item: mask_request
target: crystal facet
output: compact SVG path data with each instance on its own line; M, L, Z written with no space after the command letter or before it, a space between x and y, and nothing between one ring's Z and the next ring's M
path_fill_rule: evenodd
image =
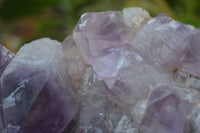
M144 116L140 126L140 132L143 133L190 133L189 121L187 117L191 110L195 105L196 101L200 100L200 93L194 90L190 90L187 88L182 88L170 86L160 86L162 87L155 88L152 92L150 96Z
M154 18L150 19L147 24L144 25L141 30L137 33L135 41L132 43L133 47L137 48L145 54L149 57L149 59L152 63L153 64L157 66L161 66L164 70L172 71L176 68L178 64L177 64L181 59L181 57L185 55L185 51L188 46L189 40L194 28L193 26L181 23L173 20L168 16L164 14L160 14Z
M81 18L78 23L74 30L73 35L74 38L77 45L80 49L82 55L86 62L90 64L93 60L94 58L98 57L100 52L105 49L114 46L123 44L131 41L133 33L130 29L125 23L123 17L120 12L108 11L108 12L88 13L82 15Z
M199 39L200 33L200 29L196 29L193 33L190 39L189 45L190 44L188 49L187 50L185 57L183 58L179 64L178 68L181 70L185 71L191 74L196 76L200 76L200 68L199 70L200 64L200 37Z

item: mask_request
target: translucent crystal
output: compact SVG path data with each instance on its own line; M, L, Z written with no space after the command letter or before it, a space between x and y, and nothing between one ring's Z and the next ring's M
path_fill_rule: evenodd
M173 20L168 16L164 14L160 14L154 18L150 19L142 28L137 34L135 38L137 39L131 44L147 56L152 63L156 66L162 67L164 69L170 71L172 71L177 67L178 63L181 59L186 53L185 52L188 46L189 40L194 28L193 26L178 22Z
M86 70L87 67L89 67L85 64L80 52L80 51L77 47L75 42L74 41L73 36L70 36L66 38L63 43L63 47L65 56L67 60L66 59L67 65L67 71L70 77L73 87L77 89L80 88L81 81L82 77Z
M77 103L68 77L66 73L66 67L65 58L64 54L62 50L62 45L58 42L47 38L43 38L32 42L23 46L15 56L9 64L3 73L1 78L1 82L3 105L5 132L8 133L58 133L63 132L73 117L77 110Z
M188 89L190 88L185 88L173 86L161 86L159 87L154 89L150 96L145 113L142 120L140 127L140 132L143 133L190 133L192 129L190 128L189 123L188 115L196 104L196 102L200 100L200 95L197 91L193 90Z
M178 66L178 69L185 71L195 76L200 76L200 68L199 70L200 64L200 51L199 53L200 47L200 40L199 35L200 37L200 29L196 29L193 33L190 39L189 45L185 56L181 61Z
M90 132L101 133L113 133L121 117L121 113L117 111L117 108L115 111L116 105L110 101L109 100L106 96L104 92L104 88L106 87L105 83L101 80L98 80L94 72L91 68L88 68L83 78L82 84L80 89L78 92L78 94L80 102L80 113L77 123L78 121L77 129L76 133L86 133Z
M103 51L100 57L95 59L93 64L93 68L99 77L105 81L108 87L107 92L109 96L109 98L118 104L122 106L135 103L139 100L141 100L147 98L148 94L152 87L163 82L168 83L170 79L170 78L167 77L171 74L160 73L162 72L157 71L151 66L148 63L142 55L135 49L131 46L127 44L124 44L124 45L113 47Z
M73 35L75 41L80 50L85 61L90 64L92 62L94 58L98 57L100 52L105 49L114 46L123 44L131 41L132 39L133 34L131 30L125 23L123 17L120 12L116 11L108 11L108 12L88 13L82 15L79 21L74 30Z

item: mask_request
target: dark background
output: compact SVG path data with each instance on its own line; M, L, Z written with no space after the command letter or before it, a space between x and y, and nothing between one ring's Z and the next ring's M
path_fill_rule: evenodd
M199 0L0 0L0 43L2 44L14 52L16 52L24 43L40 38L45 37L49 37L63 42L64 38L72 33L73 29L82 13L89 12L99 11L116 10L121 10L126 7L131 7L135 6L144 8L150 13L152 17L157 15L160 13L166 13L174 19L186 23L194 25L196 27L200 27L200 4Z

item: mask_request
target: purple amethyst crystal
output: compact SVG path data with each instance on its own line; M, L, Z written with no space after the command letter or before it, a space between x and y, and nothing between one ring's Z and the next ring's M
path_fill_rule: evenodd
M133 47L137 48L145 54L154 65L159 66L166 70L172 71L177 67L178 63L180 60L185 54L185 52L188 47L189 40L193 31L194 31L194 27L190 25L184 24L173 20L168 16L164 14L160 14L154 18L150 19L147 24L145 24L137 34L133 43L132 42Z
M122 45L114 47L104 50L100 55L100 57L95 59L93 64L93 68L99 77L105 81L108 87L107 92L109 96L109 98L118 104L122 106L127 104L131 104L135 103L139 100L145 99L148 95L149 91L151 90L151 86L155 86L157 83L168 82L168 79L165 78L168 77L168 74L162 73L158 71L157 71L151 66L148 63L142 55L136 49L131 46L127 44Z
M23 46L10 63L7 67L2 75L1 80L1 87L3 103L3 114L5 129L5 133L61 133L67 126L72 119L75 114L77 110L77 103L68 77L66 73L66 68L65 57L62 50L62 46L59 42L45 38L43 39L37 40Z
M200 100L200 93L194 90L190 90L187 88L183 88L168 86L160 86L162 87L155 88L153 92L152 92L148 101L147 107L140 126L140 133L191 133L190 125L189 124L189 120L187 117L191 110L195 105L196 101Z
M73 35L74 38L77 45L80 49L82 55L86 62L90 64L93 60L94 58L98 57L99 53L103 50L110 47L123 44L131 41L132 39L133 33L130 29L125 23L123 17L120 12L109 11L109 12L89 13L83 14L74 30Z

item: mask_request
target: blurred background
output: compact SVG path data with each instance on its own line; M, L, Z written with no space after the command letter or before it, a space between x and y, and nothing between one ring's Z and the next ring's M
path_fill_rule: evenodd
M121 10L126 7L135 7L133 6L141 7L145 9L150 13L152 17L157 15L160 13L166 13L174 19L186 23L194 25L196 27L200 27L200 0L0 0L0 43L2 44L12 51L15 52L25 43L32 41L32 40L44 37L50 37L57 40L62 41L66 37L72 33L73 29L80 17L82 13L89 12L99 11L116 10Z

